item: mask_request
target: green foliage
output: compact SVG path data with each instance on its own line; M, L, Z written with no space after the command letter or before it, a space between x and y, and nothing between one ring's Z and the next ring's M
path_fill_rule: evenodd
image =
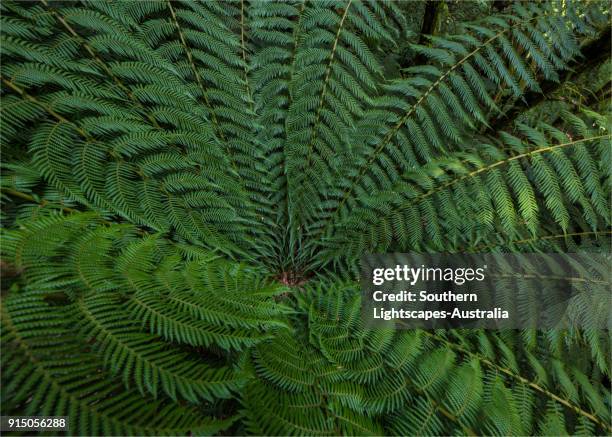
M424 5L369 0L265 1L149 1L1 2L2 162L2 414L68 415L71 433L79 435L196 435L205 434L305 435L610 434L610 336L590 326L562 331L372 330L363 325L357 272L359 256L366 252L439 252L480 251L604 252L609 249L610 210L609 57L583 68L581 49L609 38L609 4L596 2L521 2L475 21L455 21L450 34L441 29L409 47L422 64L390 69L388 59L402 57L408 41L414 41L414 16Z

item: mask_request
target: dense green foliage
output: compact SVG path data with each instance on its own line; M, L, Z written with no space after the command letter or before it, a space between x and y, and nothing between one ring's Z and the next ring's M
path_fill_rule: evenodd
M420 37L414 18L422 3L363 0L271 1L146 1L20 2L5 0L1 5L2 154L2 414L69 415L72 434L303 434L307 435L458 434L610 434L610 337L607 331L586 328L563 331L369 330L362 327L357 266L362 252L507 251L581 252L609 250L610 214L609 56L581 60L581 50L609 39L609 4L601 2L526 2L490 9L478 20L449 20L431 28L435 35Z

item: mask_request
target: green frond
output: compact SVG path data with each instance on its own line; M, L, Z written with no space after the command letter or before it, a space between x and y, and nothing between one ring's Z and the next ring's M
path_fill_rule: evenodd
M522 138L503 132L503 146L486 143L474 146L471 152L458 152L404 174L404 181L397 184L391 189L365 198L353 212L337 224L333 235L328 239L326 256L336 256L335 247L340 247L343 258L349 260L362 252L392 250L402 251L419 250L429 247L438 249L451 246L462 247L464 239L486 241L501 232L511 236L518 236L527 233L536 234L544 212L551 217L561 232L568 232L583 223L570 224L570 212L577 208L591 232L609 225L609 211L600 182L603 175L595 173L591 180L594 184L586 187L581 174L586 163L603 159L602 146L611 140L606 132L590 131L583 139L564 132L563 136L545 135L546 130L556 129L549 125L541 125L540 130L522 129L528 137ZM421 223L415 223L410 227L400 227L392 223L410 219L410 215L422 217ZM420 229L419 240L403 233L413 232ZM455 223L452 217L462 218Z
M62 306L52 305L39 293L31 293L26 295L16 296L2 303L3 389L15 406L27 400L27 414L65 415L76 419L71 432L77 435L131 434L146 435L172 435L184 430L202 433L215 433L230 426L234 419L220 419L204 416L194 407L180 407L167 400L146 399L136 390L125 387L120 380L103 370L101 361L87 351L87 343L75 334L74 326L78 321L72 305ZM29 391L36 388L36 396L28 399Z
M392 324L376 330L363 318L358 259L365 253L403 252L584 253L608 254L610 245L610 7L601 1L477 2L400 2L384 0L272 0L19 1L0 2L0 91L1 318L2 415L68 415L71 435L602 435L610 433L610 336L601 326L609 321L610 296L602 293L596 308L589 293L578 293L569 300L571 330L404 329ZM581 274L606 279L610 265L596 258ZM550 303L545 300L516 307L527 314Z

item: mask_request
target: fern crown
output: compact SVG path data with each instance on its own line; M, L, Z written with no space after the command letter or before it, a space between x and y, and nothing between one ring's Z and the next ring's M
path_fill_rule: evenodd
M57 1L24 2L7 0L0 3L2 67L2 265L5 282L2 299L2 414L71 416L71 432L78 435L211 434L299 435L601 434L610 432L610 338L594 327L567 331L405 331L365 329L361 320L357 262L364 252L558 252L607 251L610 224L609 45L609 4L602 2L518 2L501 9L485 2L482 17L455 19L449 2L402 2L363 0L269 1ZM449 19L421 35L413 17L431 7Z

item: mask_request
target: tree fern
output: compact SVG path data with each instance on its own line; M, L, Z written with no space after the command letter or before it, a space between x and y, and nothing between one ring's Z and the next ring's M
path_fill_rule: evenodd
M431 330L371 329L362 321L358 259L366 252L608 252L610 243L609 4L595 1L469 3L354 0L281 1L6 1L1 3L1 32L2 260L2 415L68 415L72 435L139 435L248 434L261 435L549 435L610 433L610 336L597 325L602 312L589 312L579 327L563 330ZM587 269L600 276L607 267L594 263ZM480 8L480 17L468 18L470 7ZM585 296L577 296L576 305L589 305Z

